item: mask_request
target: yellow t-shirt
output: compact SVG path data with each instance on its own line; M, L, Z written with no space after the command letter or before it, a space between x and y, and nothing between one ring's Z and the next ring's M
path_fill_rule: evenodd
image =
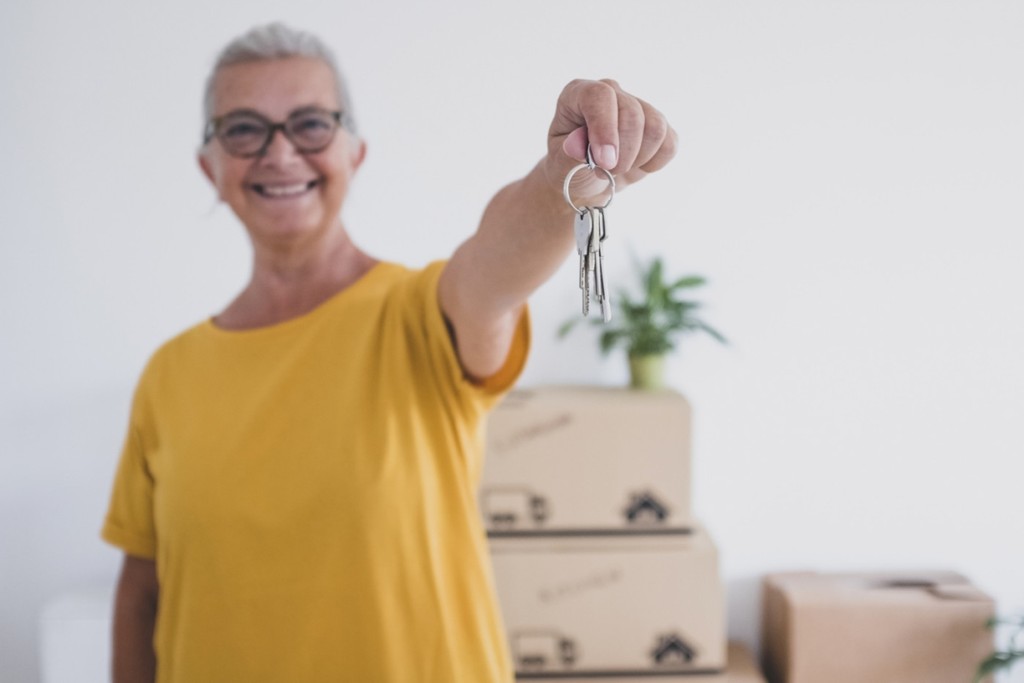
M529 319L524 312L505 368L478 387L463 376L436 297L443 261L418 271L385 262L310 313L273 326L247 331L224 331L207 320L164 344L149 361L135 394L130 425L101 536L127 553L156 560L160 594L155 643L159 683L386 683L486 683L513 680L475 493L482 467L482 427L487 412L519 376L529 347Z

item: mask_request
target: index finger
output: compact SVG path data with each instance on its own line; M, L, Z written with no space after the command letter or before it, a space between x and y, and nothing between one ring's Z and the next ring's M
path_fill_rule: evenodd
M618 159L618 114L617 93L611 85L597 81L573 81L563 91L561 114L564 119L564 130L559 131L567 135L562 147L566 154L578 160L586 157L586 146L589 142L594 162L599 166L606 169L614 168Z

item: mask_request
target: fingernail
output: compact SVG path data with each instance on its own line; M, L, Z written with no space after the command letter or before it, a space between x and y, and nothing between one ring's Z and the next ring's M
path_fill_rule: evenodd
M597 164L606 169L611 169L617 164L617 151L613 145L602 145L598 147L597 154Z

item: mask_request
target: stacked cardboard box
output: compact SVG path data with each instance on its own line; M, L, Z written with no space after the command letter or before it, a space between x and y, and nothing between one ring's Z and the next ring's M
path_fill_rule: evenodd
M973 680L978 665L993 649L993 635L985 626L994 613L994 601L969 583L963 576L952 572L932 571L909 573L837 573L793 572L768 575L764 582L764 632L763 645L765 669L771 683L862 683L866 681L909 683L962 683Z
M569 679L574 683L651 683L655 681L659 683L766 683L754 656L748 649L740 643L730 642L728 648L727 668L725 673L702 674L698 673L674 674L649 674L641 676L627 676L603 675L592 677L572 675ZM533 676L527 676L520 679L543 680ZM567 677L556 678L552 677L548 680L561 680Z
M519 679L673 676L699 681L702 674L724 681L727 661L724 592L718 569L717 550L708 532L693 518L690 506L690 407L677 392L639 392L622 389L554 387L512 392L493 413L488 426L487 455L480 491L480 508L488 530L495 577L516 670Z

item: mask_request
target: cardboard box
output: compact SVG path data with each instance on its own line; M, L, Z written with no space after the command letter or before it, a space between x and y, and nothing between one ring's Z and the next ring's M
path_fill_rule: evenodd
M803 572L768 575L764 581L764 668L770 683L964 683L972 681L978 664L993 650L993 635L985 624L994 613L994 602L957 573L932 571L911 574L897 573L832 574Z
M684 397L672 391L646 392L600 387L552 387L512 391L490 415L487 431L487 452L479 494L480 506L490 537L518 537L526 535L574 535L684 534L692 524L690 505L690 406Z
M651 683L655 681L659 683L766 683L753 654L743 644L731 641L728 645L726 672L703 675L677 675L629 677L603 676L596 678L571 678L572 683ZM563 677L554 678L541 675L517 676L517 680L546 681L567 680Z
M492 539L490 545L497 587L516 672L523 677L648 676L652 674L719 674L726 665L725 597L718 571L717 551L707 533L696 527L689 535L674 537Z

